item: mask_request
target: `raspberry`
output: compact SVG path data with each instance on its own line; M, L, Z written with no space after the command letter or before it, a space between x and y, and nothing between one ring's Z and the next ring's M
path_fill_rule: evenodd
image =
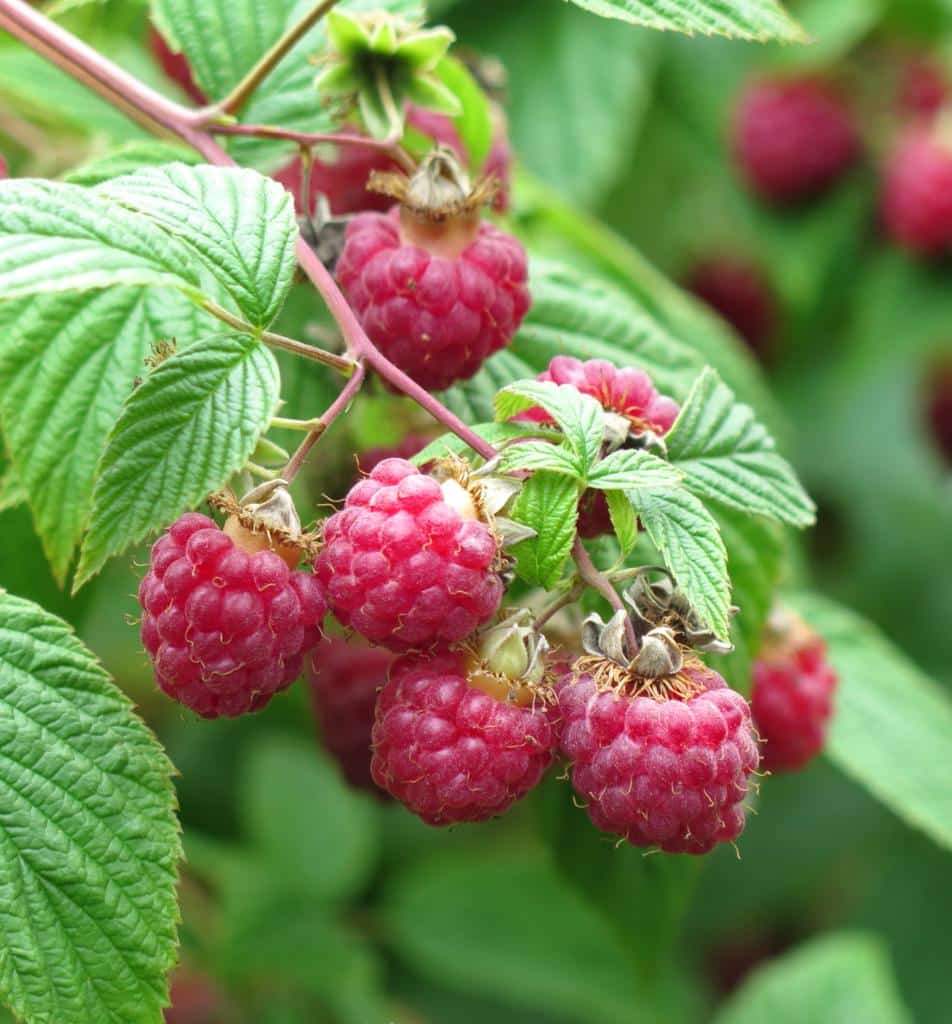
M316 716L321 725L324 745L338 763L344 776L353 787L380 793L370 775L371 735L378 692L385 683L393 656L386 651L338 638L324 638L314 651L310 678L312 701Z
M472 188L451 152L439 148L428 156L408 181L397 175L380 175L374 185L400 198L400 206L387 215L363 213L348 223L342 252L336 266L338 280L369 336L384 354L427 390L443 390L456 381L471 378L489 356L508 344L529 308L526 254L516 239L478 217L478 208L490 194L479 186Z
M330 606L338 620L372 642L400 651L460 641L496 613L504 586L495 566L500 546L491 530L479 520L469 495L453 480L441 485L402 459L386 459L350 490L343 509L329 518L324 527L325 545L316 562L317 577L327 590Z
M364 211L385 211L393 204L388 197L369 191L366 187L369 176L374 171L393 170L396 164L377 150L363 146L345 145L340 147L333 159L324 160L314 159L312 163L307 210L301 209L302 161L297 157L274 173L273 177L292 194L299 214L314 214L317 194L326 195L332 214L339 216Z
M733 327L759 358L764 359L769 353L776 320L776 304L768 282L758 266L729 257L716 257L699 261L692 270L687 282L688 289L705 302Z
M228 1011L225 997L210 978L204 974L178 967L171 978L170 997L171 1005L164 1011L164 1024L214 1024L222 1019L222 1014Z
M183 54L172 50L164 38L155 27L150 25L148 32L148 45L167 77L181 87L186 94L196 104L203 107L207 102L207 97L194 80L188 60Z
M814 78L762 80L752 83L742 95L734 120L733 143L736 158L751 187L765 200L778 204L791 203L815 196L833 184L858 157L860 145L852 113L827 82Z
M952 148L932 129L920 126L907 131L886 163L881 194L881 212L887 232L897 244L909 250L928 255L940 253L952 246Z
M658 393L648 375L639 369L631 368L619 369L608 361L596 359L584 361L568 356L556 356L551 361L547 370L538 375L538 380L574 386L577 390L598 400L607 411L616 413L628 420L632 432L638 434L648 431L661 435L667 433L677 416L680 407L673 400ZM579 533L586 538L597 537L611 530L611 521L604 493L585 491L580 502ZM520 413L515 420L550 424L554 422L543 409L536 407Z
M837 676L826 660L824 641L803 627L782 642L766 645L753 667L752 714L764 745L762 755L763 767L773 772L799 770L817 755L823 747L827 725L832 714L832 696L837 685Z
M588 815L599 829L619 835L635 846L656 847L671 853L706 854L719 843L734 841L744 829L745 817L742 802L748 792L748 777L758 766L758 753L746 700L728 687L720 675L703 665L684 665L680 676L699 692L687 699L671 696L663 700L600 688L588 672L567 674L557 688L562 720L562 751L572 762L572 785L588 802Z
M907 59L902 69L900 78L898 102L901 111L914 116L928 117L937 113L946 101L949 90L949 84L942 68L928 54L918 54Z
M389 458L408 460L420 452L430 442L427 438L418 434L410 433L395 445L387 447L375 447L357 455L357 459L360 471L364 474L368 474L381 462Z
M553 760L556 734L543 707L523 706L500 699L471 684L476 677L461 653L444 651L429 655L407 655L394 661L389 680L379 696L373 734L372 774L375 781L431 826L467 821L482 821L502 813L537 784Z
M304 654L317 642L326 604L322 586L311 573L290 571L285 561L272 551L245 552L207 516L192 513L181 516L152 547L150 567L140 586L138 597L143 610L141 638L154 663L157 683L164 692L206 718L231 717L263 708L277 692L286 688L301 674Z
M952 362L939 362L930 368L926 380L925 410L927 426L934 442L946 462L952 467Z

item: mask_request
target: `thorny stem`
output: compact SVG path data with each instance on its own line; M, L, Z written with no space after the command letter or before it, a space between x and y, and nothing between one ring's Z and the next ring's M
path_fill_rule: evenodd
M221 101L191 115L197 125L204 127L223 114L234 114L242 108L261 83L300 40L315 25L334 7L338 0L322 0L286 31L259 60L237 86Z
M254 335L270 347L282 349L316 362L332 367L346 376L351 376L355 369L355 362L348 358L270 331L262 331L210 300L206 300L200 305L203 309L230 326L245 333Z
M235 166L235 161L222 149L208 132L195 127L195 113L170 101L123 71L102 55L33 9L23 0L0 0L0 27L50 59L59 67L153 130L174 135L191 146L210 164L223 167ZM387 359L371 342L330 274L303 238L299 236L296 245L297 261L321 295L338 325L351 355L361 359L398 391L411 398L482 457L488 459L496 454L495 449L476 434L458 417Z
M362 386L365 376L364 363L358 362L352 376L337 397L323 414L314 421L314 426L301 443L281 473L281 477L290 483L295 477L306 460L311 450L331 424L345 410Z
M619 595L606 576L597 569L584 546L580 537L577 533L572 549L572 556L578 569L581 579L599 593L611 606L616 611L625 611L624 605ZM625 620L625 627L626 637L632 654L638 650L638 643L632 622L626 613Z

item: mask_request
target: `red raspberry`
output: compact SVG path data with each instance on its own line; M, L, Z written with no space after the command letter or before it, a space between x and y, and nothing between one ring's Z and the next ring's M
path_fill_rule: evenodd
M353 787L380 793L370 774L371 736L378 693L386 681L393 657L389 652L339 638L324 638L314 651L310 678L312 700L316 716L321 726L324 745L338 763L345 778Z
M768 281L758 266L730 257L716 257L699 261L692 270L687 282L688 289L704 301L735 329L759 358L765 359L769 353L776 320L776 304Z
M758 766L758 753L746 700L728 687L720 675L703 665L685 666L680 675L703 689L694 697L659 700L600 689L589 674L564 676L558 692L563 728L561 749L572 762L572 785L588 802L588 814L599 829L622 836L633 845L658 847L666 852L704 854L719 843L734 841L742 831L746 820L742 803L748 791L748 777Z
M351 488L343 509L329 518L324 527L325 545L316 562L317 577L327 589L330 606L338 620L373 642L401 651L460 641L495 614L503 593L503 582L494 567L500 546L492 532L477 516L470 497L452 480L443 486L401 459L388 459L376 466L369 476ZM460 496L462 515L454 503ZM454 505L445 499L452 492Z
M927 426L936 445L947 463L952 467L952 362L945 363L941 362L930 367L926 382L925 410Z
M485 820L505 811L538 783L554 758L555 734L547 712L540 707L523 706L500 699L471 684L474 677L459 652L439 652L427 656L409 655L394 661L389 680L379 696L373 734L372 778L431 826Z
M164 1012L164 1024L214 1024L222 1019L222 1014L227 1010L225 997L211 979L203 974L179 967L172 975L169 999L172 1004Z
M263 708L276 693L288 687L301 674L304 654L317 642L326 604L322 586L311 573L292 571L278 554L267 550L247 554L207 516L189 513L182 516L152 547L150 568L140 586L138 597L143 610L142 641L154 662L157 683L164 692L206 718L231 717Z
M650 431L660 435L665 435L678 415L679 407L671 398L659 394L647 373L635 368L618 368L608 361L596 359L584 361L568 356L557 356L552 359L547 370L538 375L538 380L574 386L577 390L598 400L607 411L617 413L629 420L633 433ZM604 493L585 491L580 502L579 532L583 537L593 538L611 531L611 521ZM536 407L519 414L515 420L550 424L554 422L543 409Z
M517 240L485 221L478 225L474 239L457 252L443 253L437 241L430 247L408 241L396 210L389 215L369 213L356 216L347 227L345 242L336 270L339 282L372 341L393 362L427 390L441 391L457 381L471 378L489 356L508 344L529 308L526 254Z
M733 125L733 146L740 168L751 186L763 199L776 203L791 203L817 195L833 184L858 157L860 145L852 114L829 84L815 78L759 80L746 89L740 100Z
M920 125L906 133L887 162L881 194L881 210L887 232L896 243L909 250L925 254L936 254L952 246L952 148L932 129Z
M902 69L900 80L898 101L900 109L908 114L928 117L938 112L946 101L949 91L949 84L942 67L927 54L918 54L907 59Z
M178 84L195 104L202 106L207 103L207 97L194 80L188 60L183 54L172 50L164 38L155 27L150 25L148 32L148 44L150 49L168 78Z
M764 768L772 772L800 770L821 751L832 710L832 697L837 685L837 676L826 660L824 642L814 634L807 634L792 642L766 648L755 662L753 670L752 711L757 728L763 741L762 762Z

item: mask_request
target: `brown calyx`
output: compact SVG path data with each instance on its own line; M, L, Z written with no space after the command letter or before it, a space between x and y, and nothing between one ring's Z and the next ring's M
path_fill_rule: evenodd
M686 648L680 670L668 675L654 676L641 675L633 666L626 667L607 657L586 654L579 657L572 667L572 674L577 679L584 675L589 676L599 690L612 692L617 695L631 698L642 696L661 702L672 699L689 700L704 691L705 687L684 670L691 668L703 667L703 663Z
M312 558L316 556L320 546L320 535L318 531L304 532L292 521L283 520L274 514L266 502L251 507L238 501L233 493L226 491L211 495L208 499L210 505L228 515L222 531L230 537L237 547L251 555L268 549L279 555L292 571L296 568L305 554Z

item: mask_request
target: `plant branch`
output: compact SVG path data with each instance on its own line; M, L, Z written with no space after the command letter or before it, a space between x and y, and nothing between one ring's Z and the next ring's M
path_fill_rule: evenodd
M261 83L290 51L336 4L339 0L322 0L296 23L287 29L225 98L207 108L190 114L190 119L198 126L205 127L222 115L234 114L244 106Z
M579 571L579 575L584 582L595 590L606 600L615 611L625 611L625 607L619 595L605 575L595 566L583 544L580 536L577 533L572 550L572 556ZM630 619L626 612L625 619L625 633L632 653L637 652L639 645Z
M295 477L306 460L311 450L331 424L343 413L362 386L365 376L365 370L362 362L358 362L352 376L336 398L324 413L314 421L314 426L301 443L281 473L281 477L290 483Z
M333 368L349 377L355 372L356 362L348 358L270 331L257 328L210 300L206 300L200 307L238 331L259 337L261 341L270 347L282 349L310 360Z

